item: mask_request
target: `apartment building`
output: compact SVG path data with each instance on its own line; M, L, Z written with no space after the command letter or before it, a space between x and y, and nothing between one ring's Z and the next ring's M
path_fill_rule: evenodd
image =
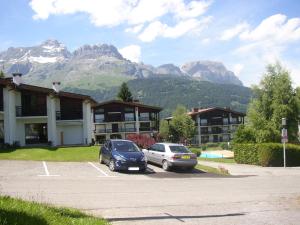
M125 102L117 100L109 101L100 103L93 107L94 119L94 137L97 143L102 143L108 139L121 138L126 139L129 134L146 134L152 136L159 132L159 113L162 109L158 107L146 105L142 104L138 102Z
M240 125L244 124L244 120L245 114L240 112L235 111L228 108L211 107L213 108L207 108L203 109L193 108L189 114L195 122L197 129L197 133L194 138L194 143L200 144L210 142L226 142L232 139L235 132Z
M196 130L196 134L192 141L193 144L198 144L198 145L209 142L227 142L232 139L235 132L240 125L244 124L244 120L245 114L240 112L235 111L228 108L213 107L209 108L194 108L188 113L192 118L195 122ZM173 117L169 117L165 120L170 121Z
M54 146L61 145L81 145L90 144L92 140L92 120L93 116L92 111L92 105L97 104L90 96L60 91L60 82L54 82L52 89L35 86L22 83L22 75L15 73L12 78L0 78L0 142L11 144L17 143L21 146L50 144Z

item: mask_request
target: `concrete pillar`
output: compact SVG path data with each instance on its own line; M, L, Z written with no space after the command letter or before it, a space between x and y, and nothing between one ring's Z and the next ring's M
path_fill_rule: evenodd
M59 145L58 144L57 139L57 135L56 118L56 98L53 96L47 96L47 123L48 137L48 141L51 141L53 146Z
M16 111L15 96L16 94L14 90L8 87L3 89L4 110L4 134L5 132L4 139L5 143L12 144L16 141L19 141L17 140L16 139Z
M201 145L201 120L200 115L197 115L197 121L198 127L197 125L198 133L198 144Z
M91 107L91 103L88 101L83 101L83 143L86 144L91 144L92 140L92 134L93 130L92 125L92 118Z
M136 133L139 134L139 126L140 128L139 119L139 114L138 107L135 107L135 121Z

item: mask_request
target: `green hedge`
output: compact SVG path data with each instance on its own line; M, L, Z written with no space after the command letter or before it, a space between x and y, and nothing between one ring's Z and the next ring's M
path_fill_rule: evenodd
M234 158L237 163L250 164L265 166L283 166L283 148L282 144L276 143L266 143L262 144L235 144L233 148L234 148ZM290 144L286 144L286 154L287 166L300 166L300 145Z
M233 148L234 150L234 158L237 163L259 165L258 156L258 146L255 144L234 144Z

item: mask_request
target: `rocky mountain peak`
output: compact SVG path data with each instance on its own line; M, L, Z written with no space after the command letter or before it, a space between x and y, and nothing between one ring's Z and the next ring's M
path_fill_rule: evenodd
M219 62L204 60L202 61L195 61L186 63L181 66L181 70L185 73L196 79L201 80L217 83L231 84L242 85L242 83L235 75L232 71L227 70L223 63Z
M101 57L113 57L122 60L124 59L115 46L106 44L100 44L96 45L85 45L79 48L73 52L73 56L76 58L84 58L93 59Z
M164 64L157 67L157 71L155 71L159 74L166 75L175 75L180 76L184 75L180 69L180 68L176 66L173 64Z

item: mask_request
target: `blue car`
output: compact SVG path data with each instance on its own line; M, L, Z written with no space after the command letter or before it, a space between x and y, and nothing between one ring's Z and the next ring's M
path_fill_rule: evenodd
M138 148L136 144L128 140L124 140L117 139L113 140L107 140L101 148L99 155L99 163L108 165L109 169L112 171L126 170L127 171L138 171L145 172L147 168L147 162L144 153Z

